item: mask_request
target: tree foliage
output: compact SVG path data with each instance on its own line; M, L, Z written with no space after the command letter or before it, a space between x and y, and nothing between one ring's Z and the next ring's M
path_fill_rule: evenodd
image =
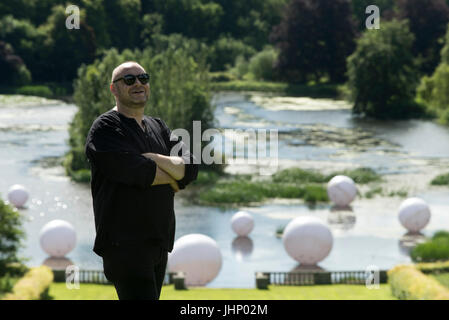
M444 0L398 0L397 5L397 16L401 19L408 19L411 32L415 35L415 40L412 47L412 51L419 59L421 71L427 74L431 74L439 62L440 58L439 54L443 44L443 39L449 19L449 8Z
M355 28L352 18L350 3L345 0L330 1L326 0L291 0L285 10L282 21L278 26L274 27L270 39L280 51L276 67L277 72L282 79L292 82L303 82L311 79L319 80L326 75L333 82L343 81L346 67L345 59L354 49Z
M46 35L41 49L38 53L39 57L45 61L45 64L39 64L40 69L36 70L33 74L38 80L45 81L71 81L76 75L78 67L83 63L89 63L93 61L96 51L96 47L95 36L91 27L85 23L85 18L81 14L80 25L80 30L64 28L67 16L65 12L65 7L61 6L55 6L52 10L52 14L48 17L47 22L39 27L41 33Z
M254 49L246 44L242 41L229 37L221 37L213 43L210 47L208 58L208 62L210 66L211 71L221 71L227 69L234 64L237 57L242 56L247 59L256 53Z
M356 51L347 59L348 69L348 85L354 105L353 112L377 118L397 118L406 117L420 111L414 100L415 91L418 80L418 74L411 50L414 38L413 34L409 31L408 22L394 20L390 22L383 22L380 30L366 30L358 41Z
M0 84L7 85L15 84L16 85L23 85L29 83L31 80L31 75L22 60L19 56L15 55L12 46L0 40L0 74L2 75L0 78Z
M17 55L21 57L33 75L33 79L39 82L72 81L76 76L76 69L83 63L89 64L104 51L114 47L119 50L140 48L142 51L146 46L155 47L158 41L176 34L205 43L211 47L209 61L213 70L223 70L234 63L237 49L248 57L268 44L268 36L273 25L278 24L281 17L281 11L288 0L258 0L238 1L214 0L74 0L69 3L65 0L1 0L0 7L0 22L0 40L11 44ZM65 25L66 14L64 9L70 4L77 5L81 11L81 30L66 30ZM223 41L229 41L228 48Z
M352 12L357 25L358 32L363 32L366 28L366 19L370 16L366 12L366 8L371 5L376 5L379 9L381 16L385 16L386 13L392 12L395 7L395 0L378 0L374 1L370 0L351 0Z
M278 53L275 49L271 47L267 47L267 48L251 57L248 63L248 71L255 80L263 80L270 81L274 80L275 75L274 74L274 65L278 55Z
M431 76L423 76L423 77L417 91L417 97L419 101L425 104L429 112L435 116L444 124L449 124L449 25L445 37L445 44L441 51L441 62Z
M7 273L11 267L11 264L21 262L23 261L18 256L18 252L22 245L21 241L25 236L22 226L22 220L18 211L7 204L0 199L0 277L3 277Z

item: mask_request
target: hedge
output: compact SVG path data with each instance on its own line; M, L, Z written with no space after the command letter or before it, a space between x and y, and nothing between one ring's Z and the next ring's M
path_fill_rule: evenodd
M394 296L401 300L449 300L449 290L443 286L436 280L427 276L415 267L410 265L399 265L388 271L389 283Z
M449 273L449 261L441 261L443 262L423 263L419 263L415 265L417 269L426 274L428 274Z
M47 297L49 287L53 280L53 273L51 269L46 266L41 266L32 268L17 282L13 288L12 292L7 294L2 300L40 300Z

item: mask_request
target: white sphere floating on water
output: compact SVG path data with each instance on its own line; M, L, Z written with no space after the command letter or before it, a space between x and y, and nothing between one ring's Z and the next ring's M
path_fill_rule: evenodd
M249 233L253 230L254 226L254 219L250 213L243 211L239 211L232 216L231 221L231 226L233 231L239 236L243 237L249 235Z
M63 220L53 220L44 225L40 232L40 243L43 250L52 257L63 257L75 248L76 244L76 234L75 230L72 225L68 222Z
M355 198L357 194L357 189L356 185L353 180L349 177L342 175L337 175L331 179L328 183L327 188L327 192L330 199L336 206L340 207L344 207L349 205Z
M19 184L14 184L16 185L11 186L8 192L8 198L9 202L15 206L15 207L20 208L24 206L28 199L29 198L29 194L27 190L24 186Z
M188 286L204 286L215 278L218 274L222 265L222 254L215 240L203 234L188 234L178 239L174 244L173 249L168 258L168 266L169 272L185 272L185 284Z
M333 243L333 237L329 227L324 224L320 219L310 216L303 216L293 219L285 228L282 238L285 249L289 256L300 263L302 265L315 265L327 257L332 249Z
M431 212L429 207L425 201L419 198L414 197L406 199L402 202L399 208L399 221L408 231L413 232L418 232L422 229L428 224L430 220Z

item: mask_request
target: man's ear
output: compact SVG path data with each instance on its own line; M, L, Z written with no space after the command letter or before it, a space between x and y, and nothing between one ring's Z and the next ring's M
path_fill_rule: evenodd
M113 95L115 95L116 91L116 88L115 87L111 82L110 86L110 90Z

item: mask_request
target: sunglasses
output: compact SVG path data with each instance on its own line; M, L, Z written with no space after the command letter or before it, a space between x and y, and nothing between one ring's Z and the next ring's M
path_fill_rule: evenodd
M136 78L139 79L140 83L143 84L143 85L148 83L150 78L150 75L146 73L138 75L137 76L129 74L122 77L114 80L113 83L114 83L120 80L123 80L124 83L129 86L134 84L136 82Z

